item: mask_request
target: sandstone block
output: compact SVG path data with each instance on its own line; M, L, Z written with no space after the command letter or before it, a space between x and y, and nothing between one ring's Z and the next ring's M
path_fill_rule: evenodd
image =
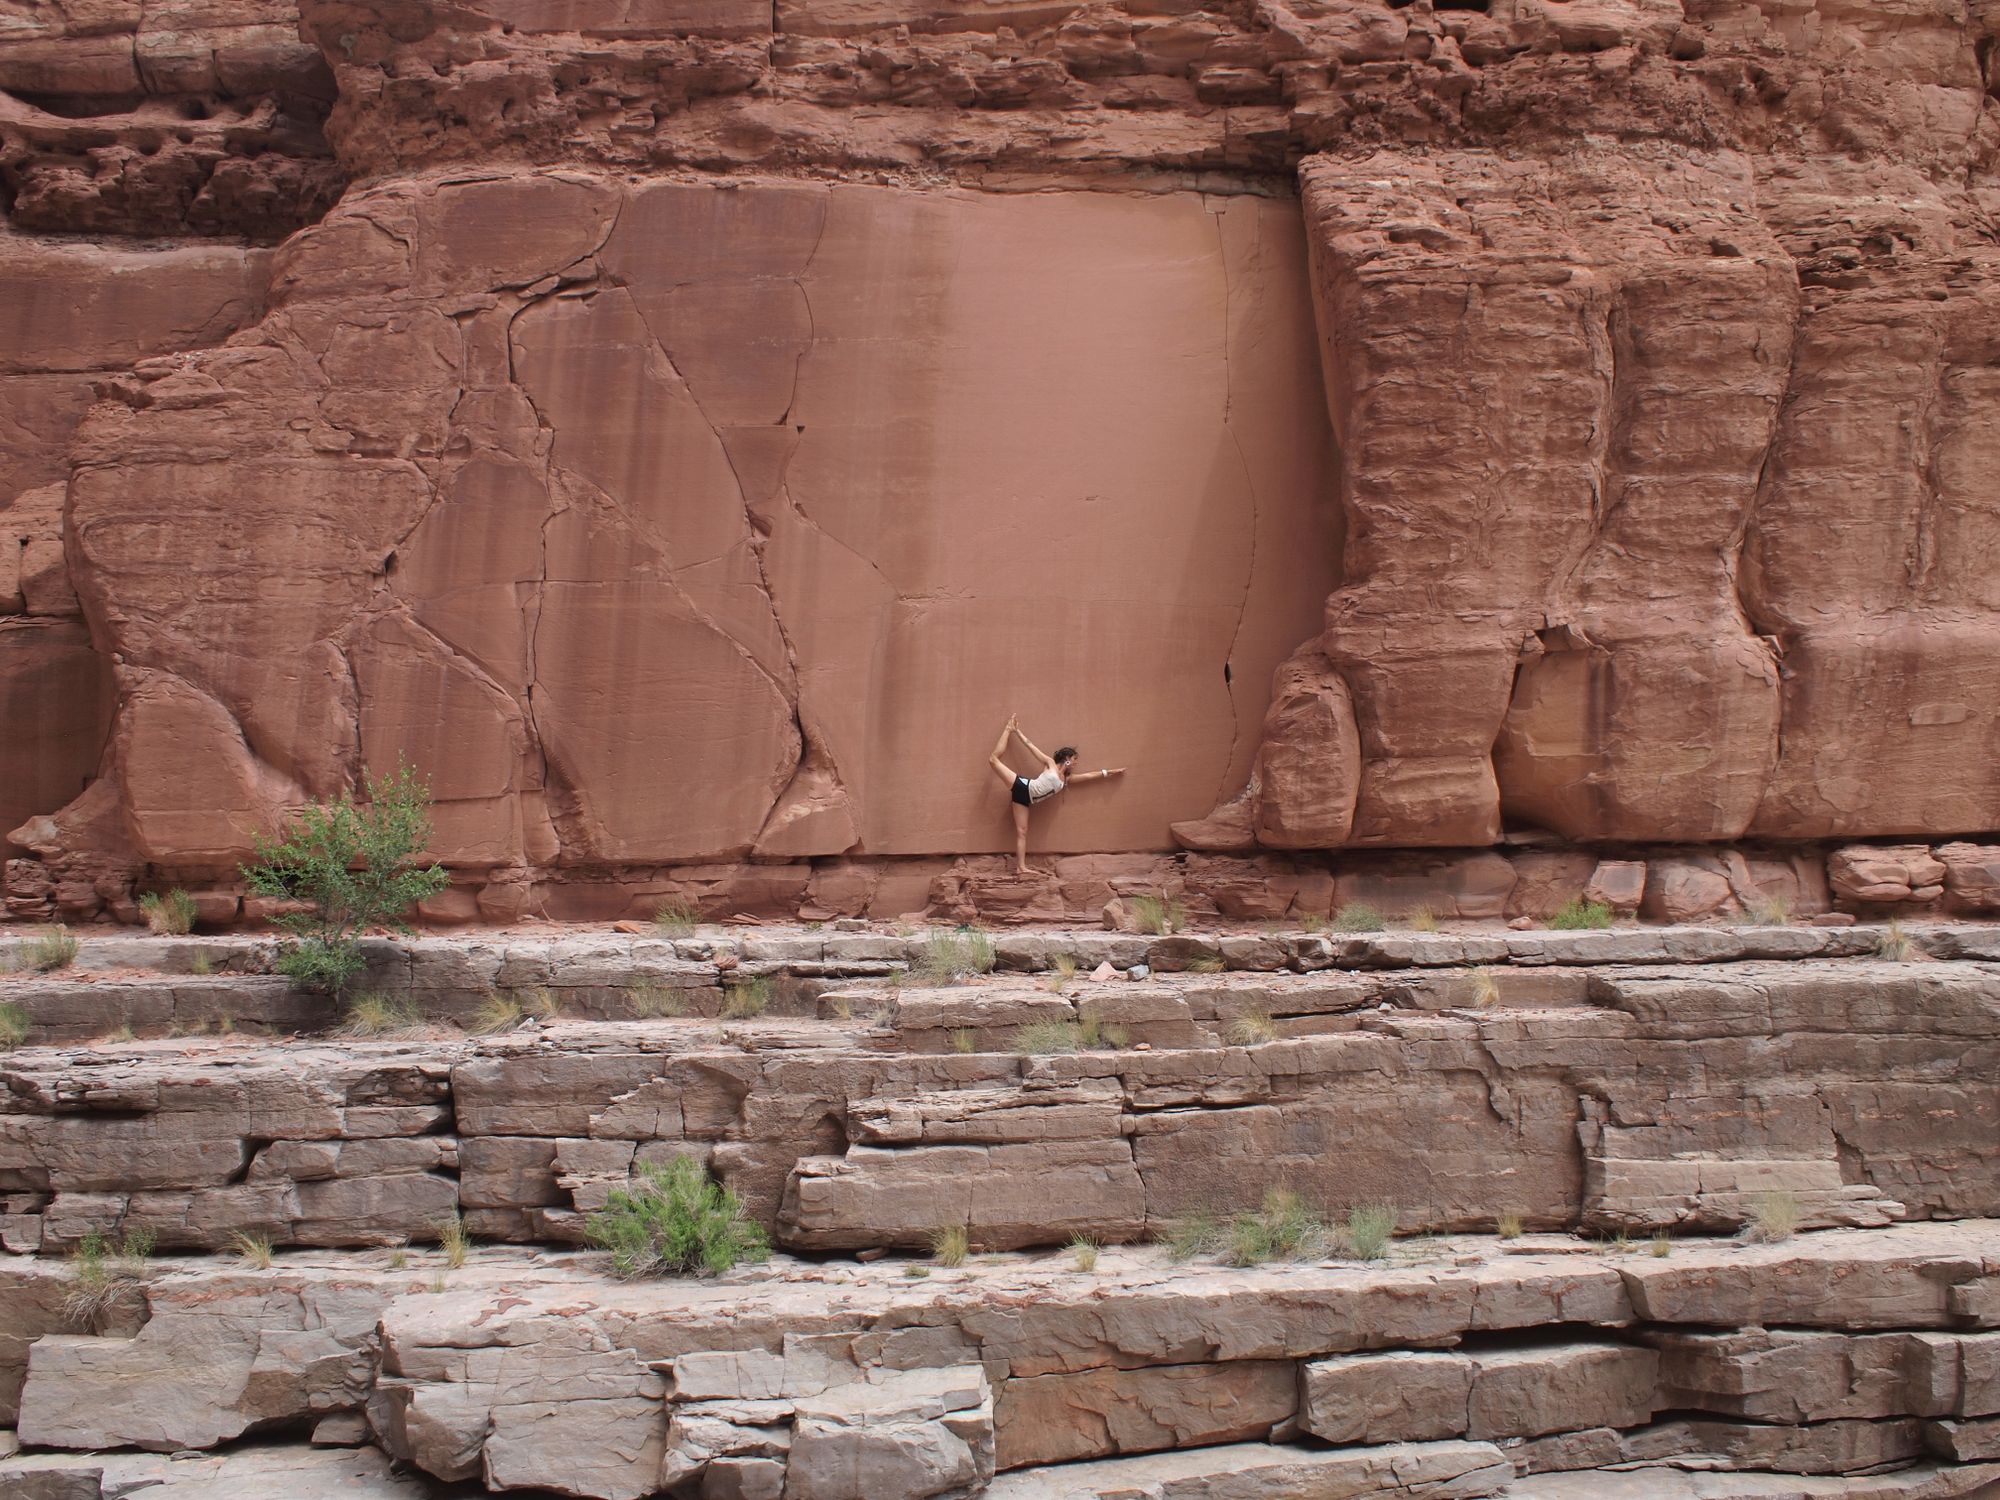
M1105 1370L1008 1380L999 1387L996 1409L997 1462L1002 1469L1259 1438L1292 1416L1298 1404L1298 1373L1290 1362L1244 1360L1220 1364L1191 1364L1128 1370Z

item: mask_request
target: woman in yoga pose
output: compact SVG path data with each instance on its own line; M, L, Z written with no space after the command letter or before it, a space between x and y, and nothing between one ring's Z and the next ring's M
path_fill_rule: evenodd
M995 772L1009 786L1016 837L1017 869L1022 876L1048 873L1032 869L1027 862L1027 843L1030 811L1034 806L1061 792L1068 783L1104 779L1124 774L1124 768L1108 768L1086 773L1073 770L1079 752L1067 746L1058 749L1052 757L1037 747L1018 730L1017 715L1009 719L988 761ZM1018 738L1022 746L1044 766L1033 778L1015 773L1003 759L1010 736Z

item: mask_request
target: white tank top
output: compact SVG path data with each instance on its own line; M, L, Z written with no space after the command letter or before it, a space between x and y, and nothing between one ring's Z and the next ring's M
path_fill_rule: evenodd
M1031 803L1037 803L1062 791L1065 785L1064 779L1058 770L1049 768L1029 781L1028 787Z

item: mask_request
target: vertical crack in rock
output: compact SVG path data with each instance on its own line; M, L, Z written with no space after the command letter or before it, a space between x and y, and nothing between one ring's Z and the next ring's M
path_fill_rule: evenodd
M1947 434L1946 412L1951 401L1947 389L1952 370L1943 318L1933 324L1936 336L1931 349L1932 377L1916 397L1912 436L1919 470L1918 509L1909 566L1910 605L1922 607L1937 559L1936 527L1944 496L1938 470L1939 450Z
M802 714L799 659L796 643L777 604L764 554L769 532L757 515L723 431L708 412L695 387L671 353L660 331L654 327L640 299L632 296L630 304L656 350L679 381L695 411L713 435L736 486L744 519L746 538L761 591L784 650L789 682L782 681L764 670L790 708L800 746L789 777L775 794L760 823L760 832L783 801L792 784L816 753L824 758L838 783L838 771L815 732L809 729ZM798 367L795 362L793 394L795 398ZM631 291L615 278L609 284Z
M1234 329L1232 318L1232 282L1221 212L1209 207L1211 199L1204 195L1201 209L1211 217L1217 237L1217 258L1222 282L1221 357L1224 391L1222 425L1236 455L1250 500L1250 545L1242 592L1224 660L1225 693L1231 710L1232 734L1229 751L1223 762L1214 801L1218 807L1228 796L1234 767L1243 736L1243 726L1232 666L1248 610L1255 579L1261 510L1251 467L1233 423L1233 383L1230 359ZM1253 261L1261 247L1262 217L1253 213L1252 222L1256 237Z

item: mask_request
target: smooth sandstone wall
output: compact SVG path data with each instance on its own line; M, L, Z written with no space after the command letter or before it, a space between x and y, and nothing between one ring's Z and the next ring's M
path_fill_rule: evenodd
M1153 848L1247 773L1275 664L1313 628L1339 563L1334 478L1297 203L1247 195L1087 192L989 194L789 183L625 183L581 173L523 173L362 191L279 252L270 316L223 351L142 370L84 429L69 511L73 565L100 644L122 663L110 770L139 855L161 863L225 862L277 808L404 757L433 778L441 856L464 865L628 864L725 856L984 851L1012 845L1005 791L985 761L1010 710L1046 749L1067 742L1132 776L1072 793L1039 822L1040 848Z

